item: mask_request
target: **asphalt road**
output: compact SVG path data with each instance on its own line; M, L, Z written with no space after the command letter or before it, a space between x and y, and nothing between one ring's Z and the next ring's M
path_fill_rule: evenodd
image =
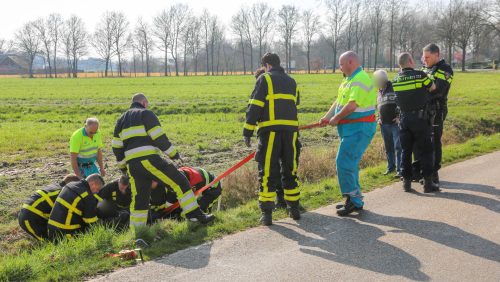
M336 217L334 205L303 214L301 221L285 220L277 222L271 227L258 227L196 247L190 248L139 266L123 269L97 279L103 281L404 281L408 280L425 281L500 281L500 151L443 168L441 172L442 192L434 194L423 194L421 184L414 185L415 193L404 193L399 183L365 194L366 209L360 214L345 218Z

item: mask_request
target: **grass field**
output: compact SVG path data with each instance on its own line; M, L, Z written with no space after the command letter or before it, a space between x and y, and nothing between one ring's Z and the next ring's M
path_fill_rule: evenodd
M86 117L96 116L100 119L107 148L105 153L111 177L118 174L110 148L111 133L116 119L128 106L131 95L136 92L143 92L149 97L152 108L159 116L168 136L186 158L186 164L206 167L217 174L250 152L241 141L241 131L247 99L253 88L254 80L252 76L230 76L226 77L133 78L115 79L0 79L0 159L0 252L11 256L0 260L0 281L21 270L27 276L19 276L17 280L32 279L42 272L49 280L73 279L126 264L116 260L106 259L94 261L89 256L102 256L107 251L116 251L130 244L130 233L115 234L108 230L98 229L78 242L70 241L58 246L36 244L25 236L16 225L16 212L21 202L36 189L53 181L69 171L67 151L69 135L81 126ZM460 73L455 76L449 100L450 111L447 119L444 140L449 146L444 159L450 162L500 148L500 73ZM146 255L152 257L211 239L255 225L258 217L255 202L255 164L250 164L233 175L224 183L223 206L228 210L220 213L216 224L208 228L196 228L185 223L165 222L148 231L151 238L161 238ZM300 133L305 152L301 157L300 175L306 181L304 207L310 209L339 199L338 186L332 178L335 174L333 157L337 143L335 129L323 128ZM341 74L325 75L294 75L302 90L300 122L305 124L319 120L336 96L336 90L341 79ZM363 161L363 177L364 189L372 189L392 180L379 176L383 169L384 152L378 132ZM51 268L44 267L38 261L50 261Z

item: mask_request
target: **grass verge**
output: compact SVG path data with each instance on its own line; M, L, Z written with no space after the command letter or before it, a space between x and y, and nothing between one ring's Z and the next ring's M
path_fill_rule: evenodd
M133 262L112 258L107 255L132 246L132 232L117 233L102 227L96 227L89 233L81 236L76 240L66 240L57 245L49 243L42 243L30 250L21 251L17 254L0 258L0 281L72 281L110 271L119 267L130 266ZM186 222L163 221L142 232L144 239L153 242L152 247L145 250L145 255L147 259L153 258L205 242L219 238L225 235L244 230L258 225L259 213L255 199L242 205L217 214L217 221L213 225L206 227L196 225ZM444 150L444 161L446 165L500 149L500 133L487 136L479 136L463 143L446 146ZM331 178L315 183L304 185L301 203L306 210L312 210L341 200L338 184L335 179ZM393 178L381 175L385 168L385 163L363 169L360 176L363 190L367 192L395 181ZM281 211L274 214L274 220L286 217L285 211Z

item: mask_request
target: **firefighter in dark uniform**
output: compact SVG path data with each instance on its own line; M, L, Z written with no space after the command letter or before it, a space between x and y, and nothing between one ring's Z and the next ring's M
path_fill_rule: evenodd
M450 65L445 62L444 59L440 59L440 48L435 44L429 44L423 48L423 54L424 70L434 82L437 88L432 93L431 99L429 103L431 111L435 112L433 119L433 137L434 159L434 166L433 181L439 185L439 177L438 172L441 167L442 155L442 144L441 139L443 131L444 119L445 121L448 111L448 107L447 103L448 99L448 95L453 78L453 71Z
M407 192L411 191L412 171L412 151L415 146L420 153L421 162L424 179L424 193L435 192L439 188L432 182L433 164L433 153L431 136L432 126L426 110L426 105L429 100L431 95L429 91L435 91L435 85L425 72L414 69L415 63L410 53L406 53L399 54L398 61L401 69L393 81L393 88L396 95L396 100L397 104L400 109L400 140L402 148L402 173L404 190Z
M243 132L244 140L247 146L251 147L251 138L257 126L258 146L255 158L258 163L260 188L259 189L259 206L262 212L261 223L265 225L272 225L272 212L275 206L276 190L281 186L284 191L284 198L288 206L290 217L296 220L300 219L299 202L300 195L299 182L297 176L298 161L301 144L298 140L298 129L297 106L299 99L295 80L286 74L281 66L279 56L273 53L266 53L261 60L262 66L266 67L267 72L258 77L254 90L249 101L246 113L246 120Z
M98 197L99 202L97 206L97 216L104 223L120 230L128 226L130 214L130 204L132 199L128 176L122 175L120 178L105 185L96 196Z
M22 229L37 240L43 240L47 238L47 223L55 201L61 190L65 185L71 182L80 180L80 178L74 174L70 174L65 176L63 180L59 183L55 183L37 191L28 199L24 203L18 215L19 224Z
M208 223L214 219L213 215L207 215L201 212L193 192L190 188L188 180L177 169L172 163L168 162L159 155L159 149L172 159L180 159L180 155L172 145L164 132L156 115L148 109L149 103L144 94L138 93L133 96L131 107L118 120L115 127L112 148L121 169L126 168L130 179L132 198L130 209L130 225L134 227L145 225L147 221L149 207L151 184L153 180L167 185L173 189L180 201L180 205L185 216L192 221L203 223Z
M98 193L104 185L104 179L98 174L92 174L84 180L77 182L72 182L64 186L57 198L50 214L47 227L48 229L48 237L53 240L65 237L70 238L75 234L85 231L89 226L98 221L96 210L98 201L94 194Z
M150 222L153 222L161 218L178 218L180 213L180 209L171 209L172 205L177 202L177 196L167 187L158 184L151 192L151 203ZM212 173L206 171L205 169L196 167L182 167L178 170L185 175L189 182L194 192L209 184L216 178ZM197 200L201 210L206 213L211 211L211 207L217 202L222 192L221 183L217 182L197 196Z

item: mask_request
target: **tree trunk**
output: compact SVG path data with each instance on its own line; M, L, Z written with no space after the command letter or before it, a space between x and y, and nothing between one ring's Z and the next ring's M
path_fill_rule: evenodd
M241 40L242 56L243 66L243 70L245 76L246 74L246 67L245 52L244 43L242 38Z
M308 74L310 74L310 46L308 43L307 48L307 64Z
M462 69L461 67L462 72L465 72L465 68L466 54L466 49L467 45L463 45L462 48Z

